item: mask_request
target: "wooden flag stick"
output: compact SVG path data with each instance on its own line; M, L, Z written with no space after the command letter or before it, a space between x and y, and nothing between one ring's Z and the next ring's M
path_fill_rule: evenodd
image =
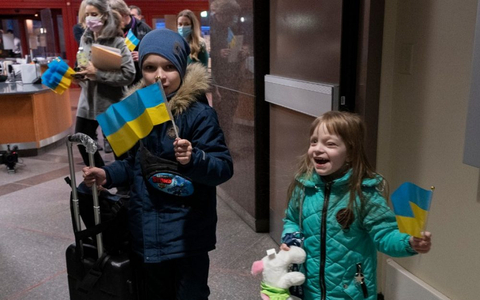
M433 199L433 193L435 189L434 185L433 187L432 185L431 188L430 187L432 193L431 196L430 202L427 212L426 220L425 221L425 225L424 223L423 228L421 232L425 232L427 225L428 220L429 218L431 203Z
M175 123L174 119L169 106L168 103L167 97L166 96L161 82L159 80L158 84L163 96L164 100L167 110L168 113L172 123L173 123L173 128L177 139L178 137L179 139L179 133L178 135L177 127Z

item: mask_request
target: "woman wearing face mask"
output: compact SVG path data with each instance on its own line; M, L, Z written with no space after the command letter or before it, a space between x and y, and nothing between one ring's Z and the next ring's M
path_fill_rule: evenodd
M196 62L200 62L206 67L208 68L208 62L209 56L207 51L205 42L200 33L200 24L198 20L192 11L187 9L180 12L177 16L177 31L189 44L191 51L190 55L188 57L188 64Z
M75 132L82 132L94 138L98 124L96 120L97 115L104 112L110 105L121 100L127 90L127 85L133 81L135 74L135 69L131 55L124 41L123 33L121 26L120 15L116 12L112 11L106 0L85 0L85 19L86 29L80 41L80 46L87 55L90 56L92 44L98 44L120 49L122 58L122 63L120 69L116 70L105 70L97 69L90 61L84 66L78 66L82 69L76 73L78 79L77 82L81 87L76 119ZM95 166L104 166L103 158L96 151L95 156ZM88 157L83 146L79 146L80 152L86 165L88 165Z

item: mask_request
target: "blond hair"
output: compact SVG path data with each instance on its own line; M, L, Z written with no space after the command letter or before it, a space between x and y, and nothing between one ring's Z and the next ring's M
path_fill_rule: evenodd
M176 20L178 27L178 19L183 16L183 17L187 17L190 21L192 25L192 32L188 41L191 50L190 54L190 58L195 61L199 61L198 56L202 49L202 47L205 43L203 38L201 36L200 23L193 12L191 10L185 9L178 14Z
M86 4L86 0L83 0L80 5L78 13L78 24L82 26L81 27L85 29L86 28L85 19L86 19L85 12Z
M366 200L362 192L362 180L368 178L373 178L377 175L367 158L364 145L365 131L365 125L359 115L353 113L336 111L330 111L315 119L311 125L310 130L311 137L319 126L324 125L329 133L338 135L346 145L348 161L352 169L352 174L349 180L349 189L350 195L348 207L351 214L356 207L356 196L358 195L361 201L360 212L363 208ZM310 179L314 171L314 167L307 153L300 157L300 158L295 176L288 188L288 199L291 199L296 188L299 184L296 179L302 176ZM386 184L385 180L382 184Z

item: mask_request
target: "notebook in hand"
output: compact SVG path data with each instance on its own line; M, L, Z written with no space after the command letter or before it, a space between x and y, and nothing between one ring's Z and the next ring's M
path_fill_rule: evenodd
M116 70L120 69L122 62L122 57L120 49L112 47L97 44L93 44L91 48L91 60L93 65L97 68L101 70Z

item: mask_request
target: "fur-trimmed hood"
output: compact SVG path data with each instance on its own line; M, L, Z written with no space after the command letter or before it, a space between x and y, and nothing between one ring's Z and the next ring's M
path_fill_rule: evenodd
M171 99L168 101L168 105L173 115L175 116L183 113L192 103L197 101L197 97L205 93L208 89L210 85L210 77L207 68L200 63L192 63L187 66L186 73L182 83L180 87ZM143 77L136 85L129 89L126 95L129 96L137 90L146 87Z

